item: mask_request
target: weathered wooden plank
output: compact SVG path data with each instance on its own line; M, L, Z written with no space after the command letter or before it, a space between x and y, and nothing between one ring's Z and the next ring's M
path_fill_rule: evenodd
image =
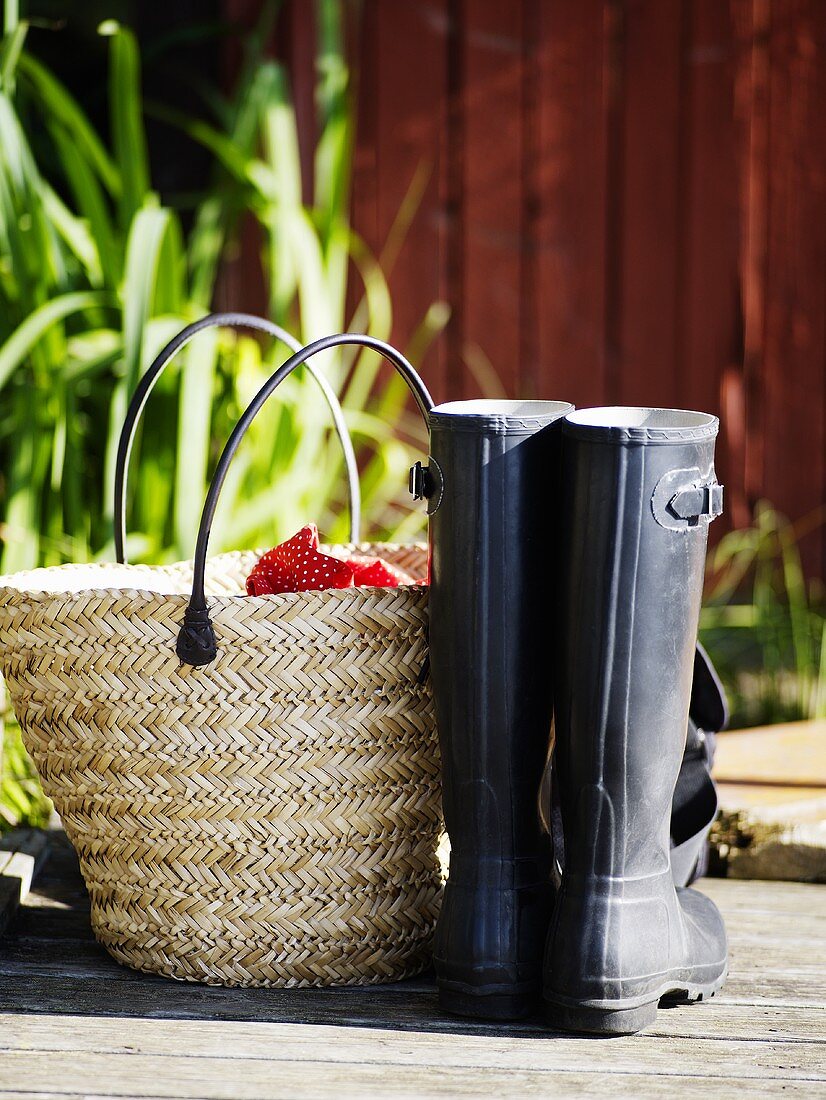
M353 87L356 99L350 211L353 226L374 254L378 254L382 245L378 220L378 141L379 69L377 54L379 0L364 0L360 16L352 11L349 29ZM347 289L346 311L348 319L352 317L361 299L363 289L351 265Z
M28 895L35 877L47 860L49 847L48 834L42 830L27 828L14 830L0 839L0 937L4 933L21 903Z
M621 260L620 399L624 404L668 406L677 392L678 299L680 266L679 229L683 201L682 98L682 3L643 0L622 6L623 15L622 246Z
M615 1080L603 1077L573 1082L569 1074L564 1081L565 1095L573 1097L588 1096L604 1096L607 1089L611 1089L612 1095L617 1095L617 1085ZM736 1098L740 1095L738 1083L730 1080L725 1082L725 1088L721 1091L713 1084L693 1081L689 1078L676 1078L677 1086L683 1094ZM643 1078L631 1076L622 1082L628 1086L628 1095L636 1096L641 1094L633 1091L645 1080L645 1096L671 1096L670 1085L666 1088L659 1079ZM479 1096L473 1089L469 1093L460 1088L446 1092L425 1094L418 1092L410 1094L395 1089L390 1093L379 1084L376 1088L361 1092L363 1096L411 1095L420 1100L424 1095ZM39 1091L22 1093L0 1090L4 1100L50 1100L71 1094ZM338 1097L349 1095L346 1091L333 1087L330 1092L305 1091L277 1093L271 1095L288 1097L333 1096ZM783 1095L802 1096L811 1096L809 1084L789 1082L782 1085ZM776 1087L770 1082L764 1087L758 1082L756 1088L749 1082L749 1094L757 1096L776 1096ZM90 1092L87 1088L82 1094L84 1100L109 1100L111 1094ZM143 1093L140 1097L119 1093L118 1100L155 1100L151 1094ZM306 1081L302 1084L304 1090L310 1088Z
M732 980L737 980L741 967L741 960L756 956L762 971L768 976L801 974L805 977L821 969L826 973L826 891L822 895L823 914L801 914L790 923L789 914L776 918L773 914L742 909L735 915L724 909L728 920L733 959ZM8 938L0 954L0 974L8 976L18 975L69 976L96 981L131 983L142 980L137 972L117 964L94 941L73 939L42 940L22 933ZM432 987L430 977L424 977L402 986L377 987L371 995L382 996L382 990L416 987L424 991Z
M719 53L692 83L692 142L700 146L692 158L691 196L694 207L692 231L700 234L702 244L687 243L686 293L690 304L685 320L684 338L694 345L689 359L701 363L700 355L711 355L717 361L715 375L720 424L716 455L717 472L726 486L725 526L715 524L710 533L717 538L725 527L747 527L752 517L746 490L747 450L749 431L745 356L753 369L760 352L761 329L756 326L758 301L752 296L753 275L761 272L761 217L751 218L752 192L748 184L752 155L753 59L751 31L753 0L734 0L728 4L711 1L697 8L695 20L697 44L717 42ZM707 386L702 375L691 374L699 386ZM734 237L734 257L727 251Z
M31 968L10 966L3 969L0 1008L25 1012L100 1012L109 1015L130 1015L135 1011L151 1016L195 1013L200 1018L214 1016L233 1019L278 1018L287 1011L291 1018L328 1020L351 1007L355 1017L366 1013L372 1020L395 1019L398 1006L375 992L358 997L351 991L292 992L282 991L213 992L207 987L149 986L146 980L118 980L115 971L109 969L79 973L69 963L62 969L58 966L32 972ZM735 952L725 991L726 1001L734 1004L783 1007L815 1007L824 1005L823 965L791 969L764 967L759 957L753 961ZM418 1026L426 1015L439 1019L435 988L426 991L402 990L396 999L417 998L422 1010L414 1019ZM101 989L100 978L106 978L106 989ZM693 1019L688 1008L686 1019Z
M521 293L524 189L523 172L524 137L522 128L524 85L522 6L491 0L464 0L462 7L463 56L463 143L462 154L464 219L463 300L460 306L466 349L491 361L509 396L521 396L520 362L521 326L524 320ZM469 381L470 395L478 394L478 384Z
M701 884L702 890L716 900L727 917L735 960L759 949L760 966L778 971L781 979L791 971L798 975L800 959L804 962L798 993L808 993L808 979L811 969L826 963L822 930L826 919L826 895L819 888L795 884L771 885L708 879ZM59 909L47 912L28 910L22 915L14 936L9 938L0 952L0 972L10 977L24 974L73 976L82 979L132 984L142 980L134 971L116 965L90 937L85 914ZM380 996L397 988L427 990L432 988L429 978L425 977L400 987L392 986L369 992L371 996ZM35 933L44 917L48 918L49 938L44 939ZM738 974L735 968L727 989L736 988ZM61 919L66 921L66 930L53 937L52 928L60 929Z
M722 811L711 832L711 842L731 878L771 879L826 883L826 721L821 720L730 732L720 738L714 765Z
M762 386L766 295L769 129L769 66L768 49L771 0L731 0L736 40L735 114L739 137L740 187L740 290L743 319L743 350L740 373L733 371L725 386L723 409L728 425L727 433L729 473L731 477L730 509L734 526L742 526L748 523L752 507L762 494L764 466L764 435L762 421Z
M715 758L715 777L721 782L731 781L783 785L795 785L826 788L826 718L727 732L719 738Z
M447 229L441 206L446 152L448 27L446 0L410 0L391 6L368 0L354 28L357 66L358 108L352 203L353 225L382 264L389 283L393 307L393 342L412 353L436 400L445 397L445 340L437 339L423 358L409 343L433 303L447 296L445 241ZM359 300L364 288L353 270L351 306ZM416 64L410 62L410 42L416 42Z
M536 121L538 136L534 185L537 207L535 217L537 338L540 369L536 396L569 400L580 406L603 404L609 400L606 366L606 300L609 197L613 201L615 163L609 163L609 120L617 90L613 69L611 26L606 27L605 0L559 0L551 4L538 2Z
M20 973L31 967L33 971L42 974L71 973L78 977L96 978L111 970L113 981L120 976L129 981L136 972L118 965L92 938L62 937L45 939L18 932L19 922L0 953L0 974ZM802 915L784 935L783 921L776 922L775 928L768 928L767 914L755 914L742 909L730 922L731 939L738 954L760 948L763 961L782 967L797 960L805 949L807 961L826 964L826 951L820 941L826 936L826 916ZM404 988L410 988L412 983L422 988L430 988L430 978L418 978L406 982ZM380 990L397 988L393 985L376 987Z
M167 982L118 966L98 947L73 943L68 953L64 945L29 941L0 953L0 973L3 977L4 1004L26 1011L71 1011L78 1008L115 1014L130 1011L139 1001L142 1011L155 1016L155 1000L161 996L170 1013L216 1014L252 1018L263 1011L267 1019L304 1018L327 1020L346 1010L356 1018L397 1020L400 1007L404 1009L405 1019L421 1024L430 1016L439 1019L432 976L383 987L343 990L268 991L264 990L227 991ZM747 937L738 934L737 917L727 914L732 940L731 971L722 997L728 1002L745 1004L818 1006L824 1004L823 975L826 970L822 935L783 943L778 930L771 941L757 931ZM776 930L788 927L788 917L776 923Z
M677 1075L650 1076L633 1072L626 1074L511 1070L469 1071L468 1067L408 1067L403 1064L313 1064L311 1070L305 1062L250 1060L240 1063L218 1057L198 1059L108 1055L42 1055L37 1058L28 1054L10 1056L0 1070L0 1096L5 1078L25 1080L30 1092L90 1096L89 1083L106 1082L106 1096L180 1097L184 1098L208 1096L214 1100L238 1100L295 1097L339 1098L343 1096L422 1097L499 1095L504 1096L547 1096L552 1089L570 1097L616 1095L667 1097L672 1100L675 1092L689 1096L714 1094L717 1098L739 1098L746 1089L749 1096L776 1096L781 1087L785 1095L812 1096L813 1080L796 1081L778 1077L728 1079Z
M384 247L408 197L418 204L399 250L396 242L385 259L393 303L393 340L401 347L409 350L411 340L433 303L448 297L446 247L448 230L442 209L446 180L448 94L448 32L449 16L447 0L406 0L395 4L372 4L376 39L375 63L378 83L376 110L377 172L377 222L380 247ZM437 400L445 398L446 342L439 337L423 359L411 350ZM415 43L415 58L411 60L411 43Z
M13 931L16 937L28 938L41 942L78 941L88 943L94 939L91 927L89 907L83 909L69 908L57 905L44 906L31 904L31 894L27 904L23 906L23 915L19 915Z
M826 493L826 400L823 381L826 356L826 219L823 215L826 200L826 6L819 0L772 0L769 49L769 138L767 248L767 291L764 334L763 423L766 455L775 458L788 446L790 425L794 427L796 471L805 471L805 476L794 476L775 461L766 461L761 491L793 520L809 517L809 529L801 545L811 576L823 575L823 512L812 522L811 511L821 509Z
M799 822L818 822L826 820L826 786L810 787L796 784L794 787L754 783L734 783L724 782L717 785L721 809L730 813L747 808L760 820L784 823Z
M0 1094L4 1100L58 1100L58 1098L74 1094L45 1091L29 1091L21 1092L0 1088ZM83 1094L84 1100L107 1100L111 1094L104 1094L85 1090ZM118 1093L119 1100L152 1100L146 1093L140 1096Z
M89 906L88 896L81 876L77 857L64 831L58 825L49 829L48 836L48 859L39 871L38 875L26 904L42 908L69 909L88 912Z
M673 402L683 408L720 413L722 391L730 376L739 377L742 342L741 304L738 291L739 245L739 192L737 138L734 109L734 29L730 5L716 0L694 0L684 8L684 37L681 61L684 88L681 120L684 173L679 217L680 265L678 272L678 339L676 353L678 368ZM729 461L729 437L742 437L746 427L727 416L722 418L716 453L717 474L728 490L737 466ZM723 533L723 524L713 524L710 534L713 539Z
M254 1014L255 1005L251 1002L249 1021L257 1024L305 1024L371 1028L381 1026L399 1035L407 1032L485 1036L494 1035L504 1039L532 1039L549 1036L549 1031L538 1017L516 1023L496 1024L453 1017L433 1010L432 996L413 995L411 1005L399 998L383 997L383 990L351 991L338 998L318 991L267 992L268 1000L277 1002L266 1016ZM701 1005L661 1008L656 1024L646 1030L645 1036L666 1039L808 1042L826 1043L826 1007L798 1006L786 1008L731 1004L722 996ZM99 1031L113 1042L122 1040L124 1035L102 1016L57 1015L46 1013L27 1015L0 1013L0 1046L15 1049L38 1045L37 1035L66 1036L82 1044L76 1049L120 1049L112 1046L100 1046ZM154 1044L159 1034L165 1040L177 1031L169 1023L171 1016L159 1013L142 1018L143 1052L158 1052ZM217 1022L205 1015L203 1019L210 1029L219 1025L228 1042L236 1035L242 1038L247 1034L246 1018ZM331 1002L327 1015L308 1020L301 1015L301 1002L318 1003L325 999ZM202 1018L194 1014L179 1017L187 1021L188 1035L206 1035L197 1029ZM235 991L238 998L262 1001L261 991ZM386 1012L369 1012L384 999ZM144 1025L158 1022L156 1031Z
M315 86L312 81L305 78L305 74L316 77L318 29L316 25L315 12L300 0L290 0L284 5L276 27L276 46L279 55L288 61L290 72L290 83L295 111L301 164L303 201L310 205L313 201L314 177L314 160L318 134Z
M0 936L2 936L15 914L20 903L20 884L18 879L0 877Z
M799 1043L721 1039L671 1043L646 1035L619 1038L608 1044L557 1034L547 1042L505 1035L497 1043L488 1036L466 1035L458 1043L454 1034L409 1034L387 1029L356 1029L331 1025L202 1023L189 1021L164 1022L136 1020L126 1033L116 1031L105 1021L81 1017L25 1017L1 1016L0 1049L4 1058L27 1050L37 1055L73 1053L79 1057L104 1054L152 1057L173 1056L195 1060L209 1059L220 1048L222 1058L241 1062L256 1061L355 1064L364 1063L461 1069L472 1066L475 1073L487 1070L526 1070L550 1072L689 1074L713 1078L770 1076L776 1079L820 1079L826 1077L826 1041Z
M822 916L826 905L826 892L821 887L803 883L786 882L769 884L763 881L734 882L726 879L704 878L696 887L714 900L725 914L738 914L744 910L750 913L762 913L778 917L794 917L806 915ZM766 931L772 926L767 922ZM782 927L778 922L774 927Z
M730 937L735 958L752 952L759 955L762 966L784 970L796 966L801 958L805 958L806 968L826 965L826 892L823 901L824 915L802 914L790 922L788 915L773 921L771 914L742 909L733 917L728 912ZM131 982L139 979L138 972L119 965L92 939L72 938L43 939L28 934L27 926L21 921L0 952L0 974L72 975L79 978ZM431 978L423 977L404 984L404 988L431 989ZM381 996L384 989L396 989L395 985L377 987L371 995Z
M88 938L36 936L38 909L22 911L11 935L0 946L0 1047L0 1096L23 1087L36 1094L88 1095L90 1082L109 1095L182 1096L477 1095L481 1093L595 1095L609 1089L622 1095L692 1093L774 1095L779 1090L807 1095L823 1088L826 1041L823 974L826 970L826 891L805 885L704 880L699 887L719 903L731 929L732 973L721 995L709 1004L661 1010L654 1027L641 1036L601 1043L549 1033L539 1018L503 1027L441 1015L432 974L384 987L322 990L228 990L168 981L121 968ZM47 928L75 927L86 903L71 854L58 844L61 882L51 869L38 887L69 907L49 909ZM115 1028L110 1017L129 1021Z
M448 1017L439 1010L435 986L426 991L402 989L390 995L386 989L303 991L217 989L169 982L159 986L153 979L101 988L101 983L72 977L3 976L0 1006L7 1012L34 1014L80 1013L95 1016L173 1020L179 1019L344 1025L354 1027L388 1027L419 1033L477 1034L495 1037L548 1035L539 1019L506 1026ZM652 1035L771 1039L774 1027L785 1040L821 1039L825 1032L822 981L808 998L795 981L785 983L757 969L746 986L740 977L728 982L722 995L709 1004L660 1010Z
M48 853L49 835L42 829L28 828L14 829L0 839L0 875L15 878L20 882L21 900L27 896L31 888L35 875L42 868Z
M21 1092L0 1088L0 1094L4 1100L58 1100L58 1098L74 1094L45 1091L29 1091ZM109 1100L111 1094L107 1093L92 1092L87 1089L83 1093L84 1100ZM145 1092L140 1096L118 1093L118 1100L153 1100Z

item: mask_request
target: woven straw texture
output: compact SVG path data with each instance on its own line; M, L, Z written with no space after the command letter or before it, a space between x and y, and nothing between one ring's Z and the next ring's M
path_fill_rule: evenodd
M422 675L426 657L427 588L359 588L252 598L239 596L257 554L233 552L209 560L206 587L219 650L217 660L202 669L179 663L174 647L191 586L191 563L159 568L111 565L65 566L0 578L0 660L26 745L78 855L91 898L94 934L116 959L141 970L214 984L296 986L371 983L401 979L426 967L441 893L437 847L441 830L438 746L429 683ZM360 546L422 578L427 565L424 547Z

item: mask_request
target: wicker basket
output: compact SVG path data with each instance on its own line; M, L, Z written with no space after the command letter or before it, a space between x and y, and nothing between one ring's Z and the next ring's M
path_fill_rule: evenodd
M158 568L109 564L55 567L0 578L0 661L26 745L78 855L91 899L94 934L116 959L141 970L214 984L302 986L383 982L409 976L427 966L443 881L436 852L441 831L438 743L426 666L427 587L360 588L257 597L241 595L256 553L229 553L207 560L204 584L218 655L199 668L178 659L175 645L193 590L193 563ZM425 547L359 546L422 579L427 571Z
M27 748L76 850L91 897L94 934L116 959L142 970L220 984L318 985L394 980L425 967L442 884L436 851L440 831L439 762L429 684L419 682L426 655L426 588L358 589L240 599L254 554L226 554L212 559L206 576L213 622L220 644L218 658L204 669L179 663L174 646L192 582L191 567L65 566L0 579L0 660ZM368 547L367 551L421 575L427 560L423 548Z

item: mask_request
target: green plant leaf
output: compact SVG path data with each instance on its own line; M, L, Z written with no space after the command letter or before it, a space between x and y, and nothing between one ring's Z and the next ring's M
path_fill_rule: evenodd
M180 386L175 492L175 539L179 556L185 558L192 555L206 492L211 440L211 414L214 396L213 392L218 350L218 332L212 328L201 333L187 348Z
M120 203L120 221L122 226L129 226L135 214L144 204L150 189L149 163L142 114L140 60L135 36L129 29L116 24L104 24L100 31L111 36L110 55L111 59L109 89L112 126L112 140L121 183Z
M53 299L36 310L19 326L0 348L0 389L4 386L13 372L51 326L68 317L81 311L99 308L110 308L116 305L113 295L104 291L83 291L69 293Z
M86 116L68 90L59 80L37 60L28 53L24 53L19 60L19 72L26 78L46 118L60 124L70 136L78 151L92 167L110 194L116 197L121 194L121 178L118 169Z
M3 38L0 42L0 87L11 94L14 89L14 78L17 65L25 40L28 28L27 24L18 22L11 30L7 27Z
M121 290L123 309L123 336L126 388L130 394L137 384L141 369L144 334L159 281L159 269L166 233L175 232L176 221L169 210L153 206L145 206L136 213L130 229L126 247L124 280Z

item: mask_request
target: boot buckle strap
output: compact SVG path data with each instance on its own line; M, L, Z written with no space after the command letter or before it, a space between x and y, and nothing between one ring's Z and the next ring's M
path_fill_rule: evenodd
M655 519L660 526L673 530L683 530L705 527L723 512L723 486L717 482L713 469L705 474L697 467L669 471L662 476L655 487L651 500L651 507Z
M427 515L433 515L441 503L444 491L444 484L441 469L433 457L429 455L427 466L418 460L410 469L408 486L410 495L416 500L424 499L427 503Z
M426 498L429 494L431 489L429 468L420 461L418 461L409 469L409 492L415 501Z
M675 494L668 505L678 518L686 520L697 520L701 517L708 517L710 521L720 515L723 510L723 486L716 482L710 483L685 489Z

